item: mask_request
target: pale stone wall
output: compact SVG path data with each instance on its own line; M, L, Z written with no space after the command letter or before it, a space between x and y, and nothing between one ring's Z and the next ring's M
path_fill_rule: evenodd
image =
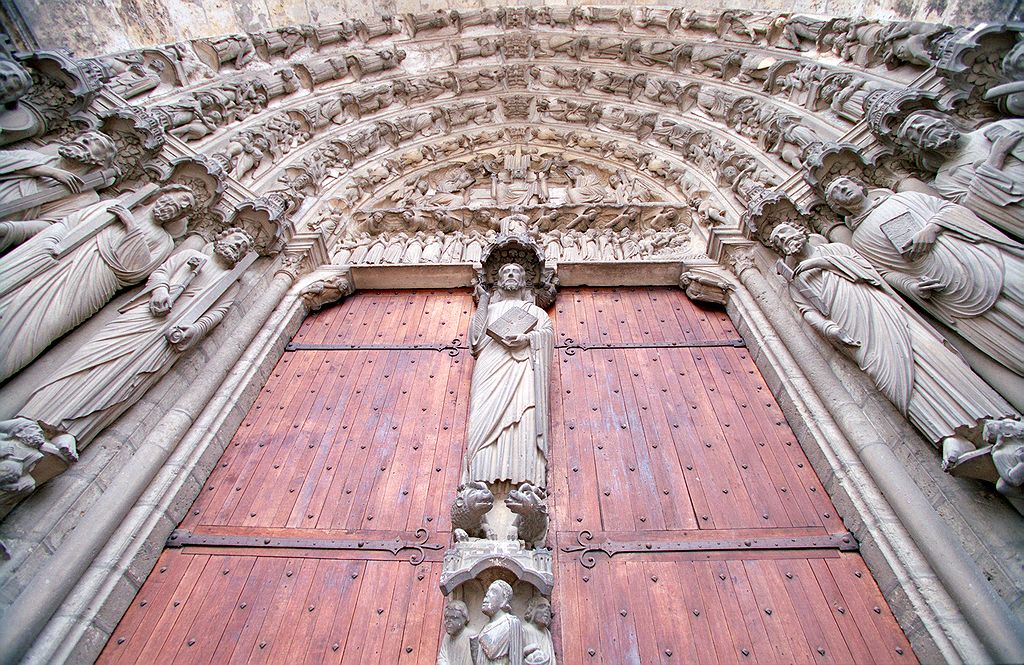
M297 24L331 23L346 18L369 18L385 14L429 11L444 8L498 7L513 4L521 6L596 4L577 2L541 2L537 0L513 3L495 0L432 2L421 0L304 0L281 0L253 2L249 0L43 0L12 0L7 15L18 13L41 49L71 46L78 56L92 56L152 45L229 33L261 31L273 27ZM863 16L882 19L907 19L947 23L953 25L1022 20L1020 5L1003 0L798 0L734 0L727 7L838 16ZM713 0L693 0L682 4L687 8L717 10L724 6ZM622 5L666 5L662 2L634 1Z

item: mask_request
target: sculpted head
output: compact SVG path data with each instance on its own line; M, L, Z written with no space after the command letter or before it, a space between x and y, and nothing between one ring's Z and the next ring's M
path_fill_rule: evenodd
M232 265L236 263L240 260L249 252L253 245L253 239L247 232L239 228L230 228L222 233L215 242L214 249L215 253L228 261Z
M459 600L448 601L445 607L443 623L446 632L453 637L459 634L467 624L469 619L468 612L468 608L464 602Z
M503 290L510 291L517 291L526 287L526 274L524 268L520 265L516 263L507 263L499 268L498 273L497 286Z
M769 239L769 245L781 254L786 257L798 254L802 251L808 239L808 234L806 230L800 227L787 222L783 222L774 228Z
M907 117L898 133L912 145L921 149L943 153L949 153L956 149L961 135L958 129L947 115L925 112L916 112Z
M550 627L552 616L552 612L550 602L547 598L538 595L531 598L527 605L524 617L526 621L545 628Z
M32 80L30 75L20 64L5 58L0 58L0 103L7 105L14 104L32 88Z
M161 226L178 220L194 211L196 204L195 195L188 189L181 186L171 186L162 193L153 205L152 210L153 219Z
M489 617L493 617L499 611L511 612L511 603L513 595L512 587L506 582L502 580L497 580L489 586L484 598L481 609L483 613Z
M836 212L843 215L851 215L859 213L867 202L867 189L859 180L843 176L832 181L826 188L826 203Z
M58 154L64 159L87 165L92 165L106 168L111 166L116 155L116 147L112 138L99 131L88 131L81 134L70 141L58 147Z

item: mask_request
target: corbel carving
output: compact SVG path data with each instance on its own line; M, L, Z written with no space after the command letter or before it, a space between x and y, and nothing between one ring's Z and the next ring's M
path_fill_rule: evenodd
M307 310L314 312L342 300L355 292L350 273L346 271L316 280L304 287L300 293Z

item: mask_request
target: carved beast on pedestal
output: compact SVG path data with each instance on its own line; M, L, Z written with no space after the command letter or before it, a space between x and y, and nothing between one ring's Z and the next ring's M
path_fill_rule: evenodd
M492 540L497 539L494 531L486 522L485 517L493 506L494 498L492 493L485 482L476 481L460 485L457 490L457 496L451 507L451 521L455 542L462 542L472 537L480 537Z
M547 496L543 489L528 483L523 483L519 488L510 492L505 502L510 511L516 515L513 524L519 540L535 547L543 546L548 524L548 517L547 506L543 503Z

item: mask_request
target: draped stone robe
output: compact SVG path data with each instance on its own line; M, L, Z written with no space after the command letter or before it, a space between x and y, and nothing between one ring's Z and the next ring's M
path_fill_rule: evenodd
M791 295L803 313L813 310L834 323L849 337L860 342L860 347L844 349L875 383L881 392L935 445L953 434L976 438L986 419L1016 416L1015 411L963 362L960 356L945 346L944 341L915 315L905 309L896 296L888 291L879 275L863 257L846 245L834 243L815 247L815 258L825 259L829 265L827 269L802 272L794 277L791 284Z
M523 623L517 616L510 614L504 614L498 618L491 621L482 629L477 637L479 649L477 656L476 665L523 665L525 642L525 632Z
M1024 119L1006 119L990 123L977 130L963 135L960 150L942 165L932 184L943 196L968 208L984 220L1019 238L1024 238L1024 142L1018 144L1007 156L1001 168L993 167L987 163L995 138L1002 133L1024 131Z
M99 311L119 289L143 281L173 251L173 238L161 227L151 223L143 223L130 230L108 210L115 201L101 201L59 221L6 255L0 264L0 379L7 378L29 363L54 341ZM79 233L86 234L85 240L62 256L57 256L69 236Z
M908 192L890 195L867 213L852 221L854 248L884 274L893 286L941 321L955 330L977 348L1018 375L1024 376L1024 259L1024 247L987 225L964 207L926 194ZM919 258L912 260L902 254L886 232L886 224L900 217L916 231L931 222L942 228L933 246ZM932 278L941 283L942 288L925 299L916 299L907 285L923 278Z
M188 249L174 254L153 273L143 293L122 308L120 316L110 322L72 356L45 385L37 390L17 415L37 421L46 431L72 434L82 447L132 405L170 369L181 354L167 339L168 333L177 326L198 326L200 339L220 322L233 302L237 287L232 271L217 265L214 258L204 252ZM166 286L173 300L170 312L162 317L151 313L149 294L159 286ZM206 292L220 295L212 304L205 303Z
M513 307L523 308L538 319L535 328L528 333L529 346L516 350L509 349L483 332L473 335L470 342L476 359L472 377L468 433L467 471L469 480L480 480L488 482L510 481L515 485L526 482L545 487L547 450L548 394L549 373L553 350L553 330L551 322L545 311L531 303L517 300L504 300L488 305L487 324L492 324Z

